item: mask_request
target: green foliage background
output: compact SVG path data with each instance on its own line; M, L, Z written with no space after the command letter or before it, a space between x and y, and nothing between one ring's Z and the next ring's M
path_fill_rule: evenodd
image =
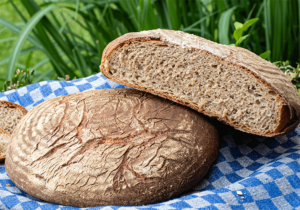
M84 77L98 72L103 49L109 42L125 33L159 28L179 30L195 34L222 44L230 44L235 43L233 32L235 31L234 22L243 23L252 18L260 18L247 30L248 37L239 45L258 54L271 50L269 58L271 62L289 60L292 65L299 61L300 41L300 0L253 0L249 1L243 0L43 0L23 0L19 1L7 0L0 0L0 90L3 82L8 81L14 76L17 68L35 70L34 82L64 77L68 74L72 78Z

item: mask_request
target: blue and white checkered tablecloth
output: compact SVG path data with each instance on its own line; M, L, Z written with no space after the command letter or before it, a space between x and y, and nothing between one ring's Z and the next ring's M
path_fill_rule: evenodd
M221 123L216 120L211 121L219 129L220 141L219 156L207 176L187 193L171 200L164 202L151 205L130 207L110 206L87 208L85 209L120 210L155 209L159 210L170 209L185 209L187 210L198 209L282 209L286 210L293 209L300 209L300 127L288 135L273 138L261 137L243 133ZM65 95L95 89L124 88L123 86L108 80L100 73L86 78L69 81L46 81L2 93L0 93L0 100L7 100L21 105L27 108L28 110L44 101L61 95ZM80 209L79 208L57 205L39 200L17 188L7 175L3 164L0 165L0 210L8 209L21 210L33 209L38 210Z

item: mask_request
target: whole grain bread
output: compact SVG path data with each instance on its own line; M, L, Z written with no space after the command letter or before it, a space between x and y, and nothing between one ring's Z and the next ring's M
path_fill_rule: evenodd
M137 33L128 33L111 42L104 50L100 68L104 76L115 82L160 96L190 107L209 116L217 118L221 121L234 127L239 130L246 132L263 136L273 136L289 134L300 122L300 98L293 84L276 66L245 49L241 48L218 44L200 37L179 31L163 30L159 29L150 31L144 31Z
M7 101L0 101L0 128L6 131L10 134L11 134L14 128L18 123L24 115L26 115L28 111L23 106Z
M11 135L7 132L4 130L0 129L0 162L4 161L6 156L6 152L9 144L11 140Z
M217 157L218 153L218 135L216 129L199 113L191 109L150 94L130 89L110 89L108 90L94 90L67 96L51 99L33 108L19 123L12 134L12 142L8 150L5 165L7 173L11 179L19 188L32 195L43 200L64 205L83 207L103 205L139 205L158 202L169 199L182 193L201 180Z

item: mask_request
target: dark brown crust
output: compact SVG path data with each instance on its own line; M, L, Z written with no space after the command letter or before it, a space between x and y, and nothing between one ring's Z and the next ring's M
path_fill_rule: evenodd
M5 105L9 107L9 108L13 108L21 110L24 115L26 115L28 113L27 109L20 105L7 101L0 101L0 106L3 105Z
M216 129L200 114L188 108L152 95L135 90L127 89L111 89L107 90L95 90L51 99L35 107L22 119L13 132L12 141L8 150L5 165L7 173L13 182L24 191L38 198L58 204L82 207L88 207L102 205L140 205L163 201L180 194L190 188L203 178L218 155L218 134Z
M103 52L102 57L102 61L100 69L104 76L113 81L133 88L148 92L190 107L209 116L218 118L221 121L234 127L239 130L250 133L269 137L274 136L285 135L293 131L300 122L300 98L296 90L293 85L285 75L274 65L251 52L243 48L221 45L199 37L176 31L164 30L158 30L146 31L138 33L129 33L122 36L109 43ZM275 92L280 97L282 105L280 123L277 129L273 133L265 134L262 132L258 132L247 128L243 128L239 125L229 121L221 116L213 116L200 109L196 106L189 103L188 101L178 98L147 88L147 89L112 78L107 70L105 69L104 64L114 50L132 42L144 42L159 41L163 44L174 43L174 40L172 40L173 36L179 40L177 36L186 36L196 40L189 40L191 43L183 41L180 46L188 47L208 54L222 60L227 63L235 65L241 68L258 79L262 83ZM272 76L276 74L276 78Z
M3 155L1 156L0 157L0 162L3 162L5 160L6 156L7 155Z
M3 134L8 136L11 137L11 135L6 131L0 128L0 134ZM0 162L4 161L6 157L6 155L1 155L0 158ZM1 144L0 146L1 148Z

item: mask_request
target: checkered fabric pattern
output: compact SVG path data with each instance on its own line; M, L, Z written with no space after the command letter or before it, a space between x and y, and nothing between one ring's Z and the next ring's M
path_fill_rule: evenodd
M168 201L151 205L130 207L112 206L85 208L86 209L116 210L158 209L156 210L175 209L183 209L187 210L198 209L280 209L288 210L291 209L300 209L300 127L288 135L273 138L261 137L243 133L221 123L214 119L210 120L218 128L220 139L219 157L212 167L210 171L204 179L185 194ZM27 108L28 110L44 101L61 95L65 95L95 89L124 88L123 86L108 80L100 73L86 78L66 82L54 81L46 81L2 93L0 93L0 100L7 100L21 105ZM31 209L40 210L79 209L79 208L57 205L42 201L24 192L15 186L6 173L3 163L0 167L0 209L6 210L7 209L23 210Z

